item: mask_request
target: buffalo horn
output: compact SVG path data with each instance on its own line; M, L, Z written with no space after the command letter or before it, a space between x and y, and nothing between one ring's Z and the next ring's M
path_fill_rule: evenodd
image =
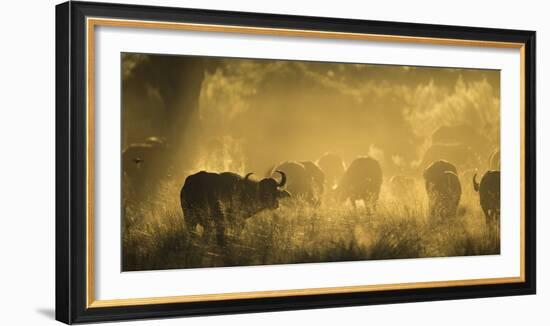
M478 173L474 174L473 179L473 185L474 189L476 192L479 191L480 184L476 181L477 174Z
M278 183L278 187L283 187L286 183L286 174L283 172L279 170L276 170L276 172L278 172L281 176L281 180L279 184Z

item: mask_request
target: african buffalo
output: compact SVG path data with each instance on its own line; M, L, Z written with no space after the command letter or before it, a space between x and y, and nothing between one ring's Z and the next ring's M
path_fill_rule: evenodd
M481 179L480 184L476 180L477 175L473 175L473 186L475 191L479 193L480 203L482 209L485 215L487 223L498 221L500 218L500 171L489 170L485 173Z
M452 164L446 161L441 160L433 163L428 167L425 170L423 174L425 181L426 193L427 191L429 206L429 213L432 218L443 217L453 217L455 216L462 193L461 185L457 173L456 167Z
M133 177L142 176L152 171L158 171L158 168L154 165L159 165L159 156L162 156L166 152L167 146L165 142L156 137L149 137L142 143L134 143L126 147L122 152L122 167L124 172Z
M285 189L292 194L292 198L298 200L302 200L308 203L315 204L319 203L319 193L320 189L317 188L316 177L320 178L315 174L322 171L316 171L315 165L301 162L288 161L280 164L273 168L270 174L271 177L275 177L276 171L281 171L286 174L287 180Z
M342 177L335 190L337 198L341 201L346 201L349 199L355 208L357 200L363 200L365 206L369 214L373 213L376 208L382 182L382 170L378 161L371 157L359 157L352 162Z
M326 185L328 189L332 189L339 181L345 171L345 165L343 160L338 155L331 153L325 153L317 162L317 164L324 174L325 178Z
M431 164L424 170L423 175L426 182L426 187L428 186L428 182L439 175L447 171L452 172L458 175L458 173L456 167L451 163L447 161L443 160L440 160L436 161Z
M126 147L122 152L122 161L123 181L129 192L125 193L125 197L137 203L142 202L150 198L151 194L154 194L163 179L170 175L171 167L167 158L168 148L166 142L157 137L149 137L142 143L133 143Z
M246 220L263 210L268 209L272 210L278 208L279 199L291 196L287 191L281 189L285 184L287 179L284 172L278 171L281 176L281 181L279 182L272 178L265 178L259 181L250 179L251 172L244 177L232 172L214 173L201 171L186 178L180 193L180 201L186 225L189 231L194 231L197 225L201 225L204 229L203 237L207 238L214 227L218 245L225 245L224 233L227 226L231 226L242 229Z

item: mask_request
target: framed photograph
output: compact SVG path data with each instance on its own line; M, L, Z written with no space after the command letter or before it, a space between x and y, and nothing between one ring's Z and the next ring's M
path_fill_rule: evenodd
M70 1L56 6L56 319L67 323L267 311L530 294L535 294L535 31L529 31L294 16Z

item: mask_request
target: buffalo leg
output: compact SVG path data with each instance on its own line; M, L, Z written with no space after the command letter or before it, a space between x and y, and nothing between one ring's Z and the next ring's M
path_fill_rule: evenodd
M209 240L212 232L212 227L211 223L206 223L203 227L202 241L206 244Z
M217 242L219 246L224 246L226 241L225 240L225 224L226 220L223 212L221 203L219 201L214 205L213 210L213 217L215 226L216 238Z
M367 216L373 216L376 209L376 201L372 195L368 195L364 197L363 200L365 207Z
M499 226L500 214L498 209L484 208L484 211L486 219L485 220L488 232L489 232L489 239L491 243L491 244L496 245L499 240L500 224Z
M224 223L218 222L216 224L216 239L219 246L225 246L226 242L225 237L225 228Z
M187 232L192 235L196 234L196 227L198 223L197 214L197 212L193 209L189 207L187 207L183 209L184 221Z

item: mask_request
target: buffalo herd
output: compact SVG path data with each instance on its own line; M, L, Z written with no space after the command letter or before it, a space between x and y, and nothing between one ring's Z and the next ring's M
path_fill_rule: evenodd
M373 157L365 156L356 158L346 167L343 158L328 152L315 162L311 161L288 161L273 165L261 179L255 178L250 172L244 176L231 172L215 173L203 171L190 175L186 178L180 193L180 201L186 226L193 233L198 224L204 229L203 236L214 231L219 245L223 245L225 241L224 234L227 226L240 231L247 220L263 210L276 210L279 206L279 201L285 198L285 205L306 204L314 208L326 201L330 205L340 203L350 203L353 208L357 210L357 203L362 202L368 217L375 213L384 177L380 162ZM428 202L428 216L434 220L456 218L460 201L465 187L472 187L478 196L480 208L483 211L487 225L500 219L500 154L497 149L489 158L488 169L478 182L476 173L473 173L473 185L461 184L459 171L455 165L448 161L439 159L426 164L422 174L425 192ZM416 191L416 180L413 176L396 175L389 178L388 189L397 199Z

